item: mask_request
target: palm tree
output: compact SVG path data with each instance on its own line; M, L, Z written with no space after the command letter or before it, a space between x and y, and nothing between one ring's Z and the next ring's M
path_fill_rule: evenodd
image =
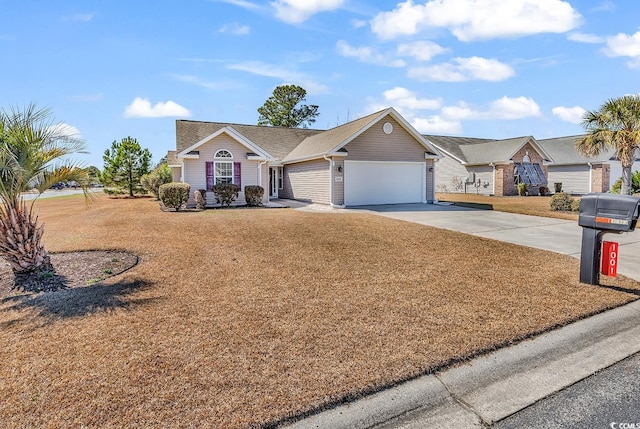
M77 136L73 128L67 125L52 122L49 109L38 109L32 104L22 110L14 109L0 111L0 256L10 264L14 274L14 286L30 291L42 290L43 279L50 278L54 271L48 254L42 242L44 225L38 222L38 217L34 210L34 200L27 204L21 194L35 188L40 194L58 182L74 180L80 183L85 183L86 173L78 164L64 158L75 153L82 153L83 143Z
M582 124L588 134L576 143L576 148L587 156L597 156L602 150L615 149L617 159L621 161L623 176L621 194L631 194L631 170L635 157L636 151L640 146L640 95L627 95L622 97L609 100L601 106L599 110L584 113Z

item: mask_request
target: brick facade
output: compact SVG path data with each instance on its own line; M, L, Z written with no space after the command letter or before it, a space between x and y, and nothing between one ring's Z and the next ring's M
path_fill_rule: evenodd
M508 196L517 195L517 188L514 182L514 165L511 163L507 164L497 164L495 167L496 171L495 178L495 196ZM514 155L511 159L514 162L523 163L525 156L529 157L528 162L540 164L545 175L545 177L548 177L547 167L543 163L544 159L529 142L517 152ZM538 194L538 187L531 187L529 190L530 194Z
M597 193L606 192L609 190L610 184L610 164L592 164L591 169L591 192Z

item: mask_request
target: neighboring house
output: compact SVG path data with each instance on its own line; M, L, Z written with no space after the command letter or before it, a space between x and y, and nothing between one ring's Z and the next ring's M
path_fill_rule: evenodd
M595 157L587 157L581 154L575 147L577 141L584 136L578 135L538 140L539 144L550 154L554 162L547 166L549 183L552 191L554 183L562 183L562 191L574 194L583 194L593 192L607 192L613 183L611 173L612 166L621 164L615 160L615 150L606 151Z
M435 201L434 178L434 161L442 157L438 150L420 134L392 107L328 130L316 130L180 120L176 120L176 150L168 153L168 164L173 169L174 180L189 183L193 192L199 189L207 189L207 203L214 203L213 186L219 183L234 183L241 187L237 202L244 202L244 185L259 185L265 189L264 203L273 198L285 198L324 204L338 207L377 204L414 203L429 203Z
M437 164L436 175L436 188L438 192L469 193L500 196L517 195L517 184L526 182L530 193L537 194L540 186L547 186L547 164L554 161L552 156L531 136L499 140L473 138L424 135L444 156Z

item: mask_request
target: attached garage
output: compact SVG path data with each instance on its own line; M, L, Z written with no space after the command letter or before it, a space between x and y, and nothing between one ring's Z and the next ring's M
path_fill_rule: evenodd
M373 161L344 161L344 193L346 206L411 203L422 203L426 201L426 164L422 162L395 162Z
M584 194L590 192L590 184L591 180L590 175L590 167L588 164L574 165L554 165L552 164L548 166L548 181L550 189L553 190L554 183L558 182L562 183L562 191L564 192L576 194Z

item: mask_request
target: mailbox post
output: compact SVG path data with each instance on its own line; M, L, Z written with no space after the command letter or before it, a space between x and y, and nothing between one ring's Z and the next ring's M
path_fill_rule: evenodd
M638 207L640 203L640 197L611 194L587 194L581 198L579 213L579 224L582 228L582 242L580 266L580 282L595 285L599 285L600 261L603 235L609 233L619 233L634 231L638 218Z

